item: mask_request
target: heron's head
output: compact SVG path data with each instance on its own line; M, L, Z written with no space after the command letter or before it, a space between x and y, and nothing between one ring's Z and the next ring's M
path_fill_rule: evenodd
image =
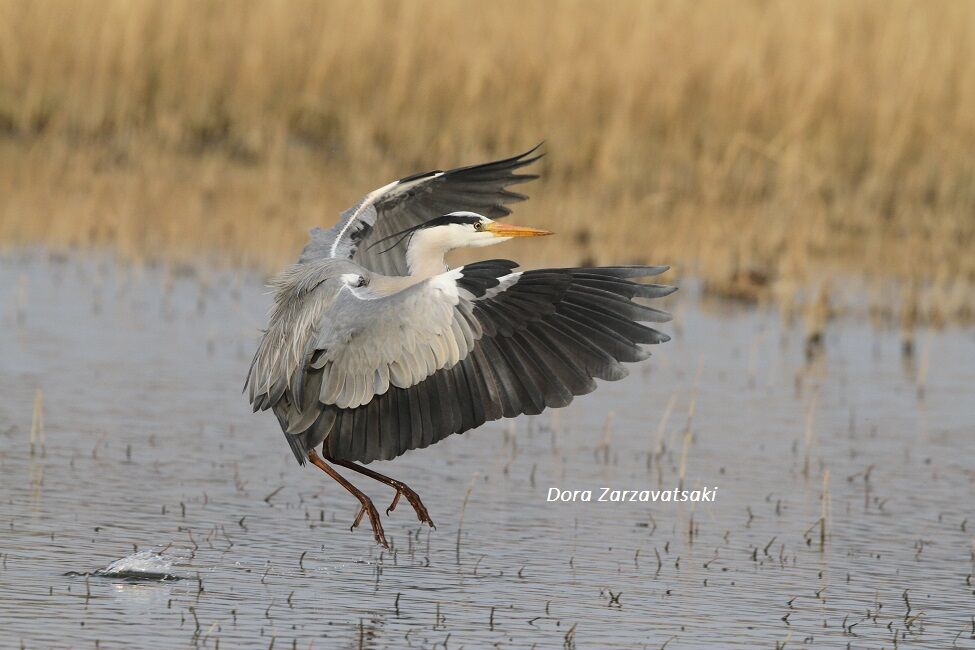
M454 249L468 247L482 247L503 242L515 237L532 237L553 234L548 231L532 228L516 226L496 221L474 212L460 211L443 215L385 237L371 244L370 248L377 246L385 246L379 253L385 253L401 245L406 247L407 264L412 275L443 272L444 267L444 255Z
M425 246L440 248L446 251L466 247L483 247L503 242L515 237L535 237L553 234L548 231L534 228L522 227L496 221L474 212L460 211L450 213L426 222L416 229L413 240L420 238Z

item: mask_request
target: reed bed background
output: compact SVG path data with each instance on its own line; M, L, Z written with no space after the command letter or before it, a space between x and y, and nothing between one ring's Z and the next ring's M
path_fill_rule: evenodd
M975 228L975 3L958 1L680 2L412 2L159 0L0 0L0 240L3 246L109 247L125 260L215 261L274 269L295 257L312 225L330 225L339 212L368 191L408 172L487 160L546 141L541 180L525 187L533 199L517 207L517 222L551 228L563 234L503 254L546 262L668 262L681 274L697 274L710 292L752 300L777 297L790 306L805 287L808 303L824 292L823 277L853 275L896 295L904 308L936 322L972 318Z

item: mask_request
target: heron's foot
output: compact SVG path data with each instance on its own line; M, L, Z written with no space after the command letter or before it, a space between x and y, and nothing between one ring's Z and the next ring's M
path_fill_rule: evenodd
M386 539L379 515L371 499L364 493L339 474L335 469L330 466L313 449L308 451L308 458L311 463L326 473L357 499L361 505L360 509L350 529L354 530L361 522L364 516L368 514L376 542L389 550L389 545Z
M364 516L368 515L376 542L388 550L390 548L385 536L384 530L377 510L369 497L363 495L360 499L361 507L350 529L352 531L359 526Z
M401 496L405 496L415 511L419 520L435 528L435 525L429 515L418 494L402 482L350 461L329 457L330 461L376 480L395 489L396 495L387 510L387 515L395 509ZM363 504L363 508L366 509L364 498L368 500L366 496L353 488L354 492ZM357 522L364 515L360 512ZM378 525L374 522L374 528Z
M436 527L423 503L417 493L403 483L395 480L389 484L397 490L396 494L392 502L386 511L387 515L394 510L401 496L404 496L416 512L419 521L426 523L430 526L435 529Z

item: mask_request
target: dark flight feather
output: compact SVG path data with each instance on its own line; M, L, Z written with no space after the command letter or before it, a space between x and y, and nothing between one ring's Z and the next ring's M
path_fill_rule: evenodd
M567 405L576 396L589 393L597 387L593 379L618 380L627 374L621 363L639 361L649 356L641 345L663 342L670 338L636 321L657 322L666 318L666 313L632 302L633 298L659 297L673 291L668 287L631 282L636 278L661 272L665 267L619 267L525 271L503 291L487 297L516 266L507 260L491 260L462 267L458 285L474 296L472 313L483 333L468 356L452 367L442 369L410 388L392 387L359 408L343 409L322 405L322 411L334 419L327 441L330 454L337 459L364 462L391 459L411 449L426 447L452 434L471 430L489 421ZM304 446L292 445L296 452L308 448L308 440ZM366 417L368 425L357 425Z

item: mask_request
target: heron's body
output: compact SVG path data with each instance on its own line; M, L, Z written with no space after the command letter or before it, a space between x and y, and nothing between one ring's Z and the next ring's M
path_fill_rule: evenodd
M637 283L634 279L661 273L666 267L636 266L518 270L515 262L493 259L448 270L443 255L461 246L486 246L511 237L549 233L501 224L489 218L509 214L503 202L525 198L504 188L535 177L513 172L533 161L527 154L495 163L409 177L369 194L329 231L315 230L298 263L274 280L275 300L270 322L253 361L247 384L255 410L272 409L300 464L309 459L355 494L363 504L355 524L368 513L378 542L386 541L371 501L329 467L327 460L384 481L410 500L421 520L432 524L417 495L406 486L354 463L389 459L490 421L567 405L574 397L596 389L595 379L618 380L627 374L621 363L639 361L650 355L640 346L666 341L669 337L641 323L669 320L668 314L634 301L668 295L672 287Z

